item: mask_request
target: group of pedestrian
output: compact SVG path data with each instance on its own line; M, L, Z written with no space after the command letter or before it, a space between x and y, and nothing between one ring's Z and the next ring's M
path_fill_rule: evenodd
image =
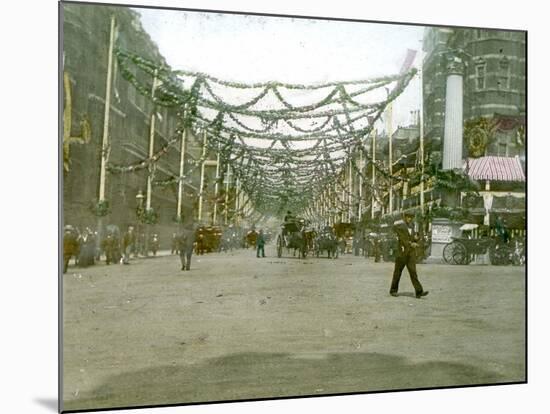
M81 267L87 267L93 265L99 258L99 251L97 248L97 232L92 231L91 228L87 227L82 231L71 225L65 225L63 233L63 273L67 271L68 265L71 258L74 258L75 264Z
M403 270L407 268L415 293L416 298L421 298L430 293L424 289L419 280L416 268L417 258L417 250L420 240L419 234L415 231L413 223L414 215L406 212L401 219L394 223L393 230L397 238L398 247L395 256L395 263L389 292L391 296L398 297L398 289ZM64 272L66 272L70 257L75 256L80 266L87 266L92 265L99 255L96 249L96 241L97 233L88 228L80 235L73 226L65 226L64 233L64 246L63 250L64 260ZM101 245L106 257L106 264L115 263L119 260L124 264L129 264L132 252L136 252L137 237L133 226L129 224L120 242L115 233L109 230ZM265 258L265 246L266 240L264 232L261 228L257 234L255 246L257 258ZM173 234L172 253L176 252L181 253L184 249L181 235ZM188 270L190 259L182 261L182 270ZM290 210L285 217L285 223L293 219ZM155 239L158 243L158 234ZM118 251L121 246L122 252Z

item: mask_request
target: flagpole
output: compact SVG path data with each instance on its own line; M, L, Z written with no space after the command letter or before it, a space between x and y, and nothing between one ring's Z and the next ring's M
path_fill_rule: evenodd
M207 135L206 129L203 132L203 141L202 156L201 171L199 191L199 195L198 218L199 223L202 219L203 200L204 182L205 169L206 157Z
M154 74L151 94L151 98L153 103L153 108L150 123L149 146L149 160L151 161L154 153L155 131L155 123L156 119L154 98L155 92L157 85L157 69L155 69ZM146 206L146 210L149 210L151 208L152 188L152 182L154 165L151 163L149 166L149 172L147 182Z
M183 127L182 138L180 152L180 161L178 193L177 216L178 220L181 220L182 208L183 197L184 183L184 169L185 155L186 133L186 129L187 128ZM184 117L185 119L185 114Z
M226 179L225 198L225 209L224 213L225 219L225 225L229 224L228 223L228 214L229 204L228 206L229 198L229 194L230 176L231 172L229 162L227 165Z
M108 135L110 112L111 93L112 83L112 73L113 51L115 31L115 15L111 16L110 33L108 56L107 78L106 83L105 103L102 142L101 161L100 168L99 201L101 202L105 200L105 195L106 167L108 143L109 139Z
M359 152L360 159L359 164L360 168L359 169L359 188L358 192L359 200L358 213L358 217L359 221L361 221L362 215L362 196L363 176L362 178L363 170L363 144L361 144L361 149Z
M386 128L388 136L389 144L389 176L390 181L389 194L389 213L391 214L393 211L393 171L392 136L392 120L393 102L390 102L387 108L386 119Z
M102 139L100 168L99 187L98 202L102 204L105 200L106 176L106 171L107 155L109 143L109 129L110 107L111 98L112 78L113 52L115 33L115 17L113 14L111 17L108 55L107 72L105 99L104 118ZM96 248L99 249L101 241L103 237L103 217L99 216L97 223L97 232L98 236L96 242Z
M353 189L353 182L352 165L352 161L351 157L354 155L350 154L349 167L349 175L348 179L349 183L348 207L348 222L351 222L352 213L353 197L353 193L352 195Z
M373 128L372 133L372 159L372 186L371 193L372 191L371 205L371 219L374 219L375 215L374 209L375 199L375 194L376 176L375 172L376 156L376 137L377 133L376 129Z
M220 167L220 161L219 144L218 147L217 157L216 164L216 173L215 194L215 198L213 216L213 225L217 225L217 215L218 193L219 189Z

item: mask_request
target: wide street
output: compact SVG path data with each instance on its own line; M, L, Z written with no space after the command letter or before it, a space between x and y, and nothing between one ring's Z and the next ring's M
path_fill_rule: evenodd
M172 255L133 259L129 266L100 264L84 269L71 266L63 278L63 389L64 409L75 409L230 400L476 384L516 382L525 380L525 267L473 265L468 266L418 265L419 277L429 295L417 300L405 269L398 298L388 295L393 263L375 263L371 260L346 254L335 260L316 258L297 259L286 253L278 260L273 245L267 245L265 259L256 259L253 249L193 257L191 272L180 271L179 257Z

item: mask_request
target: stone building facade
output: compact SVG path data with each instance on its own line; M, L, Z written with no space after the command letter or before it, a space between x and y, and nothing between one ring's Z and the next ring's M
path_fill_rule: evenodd
M106 92L111 26L111 22L114 17L114 45L162 65L168 67L157 46L141 26L139 13L125 7L63 3L62 8L62 69L65 81L61 80L64 113L71 115L66 135L72 138L67 150L67 162L63 175L63 223L95 229L99 224L117 224L122 230L128 225L138 224L137 207L139 200L138 194L146 194L149 169L143 168L125 172L108 168L105 179L105 199L109 205L109 213L99 222L97 212L105 115ZM152 118L155 117L153 153L157 153L182 131L180 115L177 108L156 107L121 75L121 69L113 58L108 134L108 166L121 167L137 164L148 157ZM169 180L179 177L180 145L178 141L155 164L150 204L159 217L158 222L149 231L166 235L172 233L175 225L178 185ZM201 168L197 163L202 154L202 135L187 129L185 153L185 169L186 181L182 206L183 214L196 217ZM209 225L212 215L215 168L205 167L206 186L203 207L203 221ZM152 84L152 76L137 69L131 69L141 83ZM170 242L165 235L160 242L165 246ZM88 123L87 135L82 126L84 119ZM216 160L215 154L207 153L207 159ZM233 184L229 191L235 198ZM220 186L220 194L226 189Z
M489 119L496 124L491 138L486 147L483 155L508 156L518 155L523 161L525 157L524 131L526 111L526 38L525 32L481 29L449 28L430 27L425 29L423 44L425 55L423 65L424 123L425 138L435 143L434 150L442 150L445 125L446 91L450 60L454 58L460 59L463 84L462 96L463 102L463 123L474 122L481 118ZM470 156L468 136L463 141L463 158Z

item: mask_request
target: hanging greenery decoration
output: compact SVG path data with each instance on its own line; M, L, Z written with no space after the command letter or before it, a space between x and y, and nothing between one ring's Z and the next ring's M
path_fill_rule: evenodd
M110 212L110 205L108 201L106 200L101 200L96 202L92 202L90 206L90 209L93 214L98 217L103 217L107 216Z
M155 105L177 108L180 118L180 128L173 139L155 155L129 165L107 165L111 173L132 172L151 167L181 138L181 127L207 134L207 149L215 151L220 155L220 162L231 167L235 177L239 179L242 187L256 207L273 210L274 203L294 206L295 210L305 208L319 188L326 186L347 167L347 160L351 160L353 170L365 178L366 187L370 186L364 171L356 166L352 154L361 151L366 163L370 162L381 176L379 183L372 191L378 194L391 183L402 178L390 176L387 166L380 162L373 163L363 144L364 137L368 136L388 104L400 95L417 72L414 68L396 75L353 81L332 82L314 85L289 84L275 81L247 84L222 80L203 73L187 71L175 71L118 47L116 53L120 73L141 94ZM306 104L294 104L292 97L296 91L318 91L316 100ZM239 103L228 101L223 97L237 91L246 91L249 98ZM163 181L156 181L154 185L167 186L175 184L180 179L173 177ZM150 95L154 76L159 82L153 100ZM270 143L267 147L251 144L252 139ZM375 94L382 88L388 90L389 94ZM386 96L385 99L370 99L374 96Z

